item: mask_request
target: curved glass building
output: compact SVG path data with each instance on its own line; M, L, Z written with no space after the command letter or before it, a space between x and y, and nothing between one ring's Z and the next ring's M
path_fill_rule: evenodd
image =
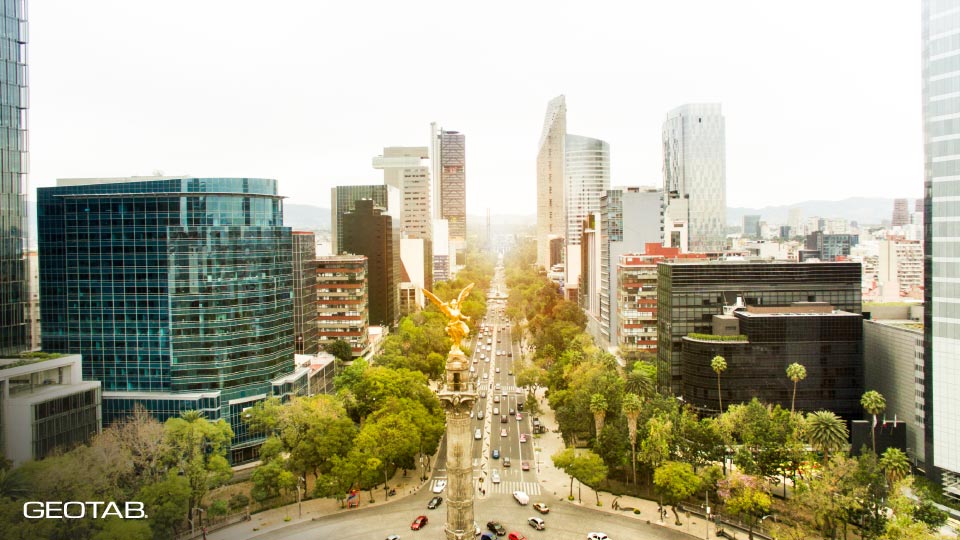
M282 225L282 201L275 180L239 178L59 179L57 187L38 189L38 217L42 319L46 351L83 354L83 378L103 382L104 424L123 419L138 402L162 420L186 410L202 410L209 419L225 418L235 431L233 461L254 459L259 438L247 433L239 414L255 402L273 394L272 382L294 371L292 230Z

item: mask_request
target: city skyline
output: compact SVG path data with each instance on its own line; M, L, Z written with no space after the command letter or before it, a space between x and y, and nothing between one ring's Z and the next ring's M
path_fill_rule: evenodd
M778 23L782 14L744 2L719 7L699 2L593 11L569 5L543 11L536 5L515 7L511 20L499 21L496 9L472 10L440 4L413 12L384 4L373 19L346 5L315 14L310 6L277 6L277 38L266 48L245 37L261 27L256 10L224 10L218 5L191 6L189 18L175 7L147 12L134 7L47 2L31 5L31 181L34 187L52 185L54 178L150 174L155 168L173 175L250 175L277 178L291 203L323 205L330 186L377 181L368 159L386 145L427 145L431 120L471 136L467 214L482 215L487 207L506 213L534 213L536 145L545 101L563 92L576 105L568 120L577 130L611 143L611 185L658 185L662 183L660 127L668 110L684 102L721 102L727 121L729 206L755 206L807 199L811 190L838 199L862 193L890 197L917 197L922 185L919 82L902 74L920 71L919 31L913 5L845 3L825 18L819 10L792 13L789 27ZM385 50L392 56L433 55L431 65L446 66L442 83L385 87L381 81L410 72L410 63L383 61ZM568 35L567 54L542 58L537 44L557 33ZM478 24L453 29L439 23L466 14ZM835 145L825 128L859 134ZM676 20L683 20L686 38L676 41L668 32ZM871 19L850 40L850 26L867 12ZM489 27L500 27L507 39L489 40ZM342 35L364 20L359 38ZM844 160L851 153L880 157L872 160ZM91 57L110 69L87 69ZM806 38L810 27L818 28L816 44ZM851 58L857 58L858 70L849 70ZM456 48L439 45L456 38Z

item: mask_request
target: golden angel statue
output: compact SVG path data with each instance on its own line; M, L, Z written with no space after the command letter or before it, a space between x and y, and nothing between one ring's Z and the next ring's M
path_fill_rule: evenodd
M453 341L451 351L459 351L461 342L469 333L469 327L466 322L470 322L470 318L461 312L461 306L463 302L468 296L475 284L471 283L462 290L456 298L446 302L441 301L438 297L426 289L422 289L425 296L430 299L449 320L446 327L446 331Z

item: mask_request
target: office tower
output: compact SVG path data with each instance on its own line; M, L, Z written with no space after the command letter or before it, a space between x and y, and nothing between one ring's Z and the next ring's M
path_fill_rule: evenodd
M599 319L595 325L588 320L588 330L602 345L615 346L618 342L618 327L617 292L619 288L617 266L620 257L627 253L643 253L648 245L661 243L660 216L662 201L662 191L649 187L618 187L607 191L600 199L600 251Z
M901 226L909 223L908 200L904 198L894 199L894 205L891 223L892 226Z
M400 280L402 289L401 294L409 294L411 303L406 306L401 305L401 312L405 314L414 312L423 307L425 299L422 291L425 287L428 291L433 289L433 256L432 243L428 240L417 238L402 238L400 242L401 274ZM402 297L401 304L407 302Z
M0 455L10 459L16 467L26 461L43 459L58 450L66 451L77 445L87 443L101 431L101 382L82 380L81 356L74 354L33 361L22 365L18 359L0 359L0 411L4 414L0 423Z
M448 241L451 271L465 264L466 242L466 184L465 161L465 135L455 131L445 130L432 122L431 127L431 162L434 172L434 219L446 220L448 224Z
M537 265L549 271L553 265L562 263L562 253L552 255L551 242L558 238L563 239L566 233L565 178L565 162L566 114L565 96L560 95L549 102L540 139L537 160Z
M588 323L599 319L600 298L601 260L601 244L602 235L600 230L601 220L599 212L589 214L581 225L580 239L576 246L580 251L577 258L580 262L581 270L579 274L577 288L579 305L588 317Z
M384 147L382 156L373 157L373 167L383 171L385 185L398 189L401 195L401 201L399 212L400 235L404 238L420 238L428 240L432 238L432 210L430 181L429 152L427 147Z
M3 99L0 105L0 128L4 129L0 141L0 227L0 357L13 356L29 348L29 324L25 316L27 309L29 280L24 255L28 232L26 198L28 183L27 173L29 164L28 142L27 25L26 2L5 2L2 18L5 31L0 39L0 56L4 61L4 69L0 70L0 82L3 86Z
M679 394L682 390L682 369L681 355L682 337L692 333L713 334L711 316L722 314L724 306L734 306L739 296L746 306L788 306L796 302L823 302L843 311L860 314L861 310L861 263L727 262L714 261L707 263L681 262L661 263L658 267L657 297L658 327L658 386L663 390Z
M802 209L800 208L790 208L788 211L787 225L791 228L791 233L794 235L804 235L804 225Z
M851 249L859 244L859 236L848 234L826 234L819 231L815 231L807 236L805 242L805 249L816 253L810 254L822 261L829 262L848 257L851 253Z
M432 278L433 282L444 282L449 280L451 276L450 250L448 220L433 220L434 240L432 248L433 254L433 267Z
M580 253L580 242L583 224L587 216L600 210L600 199L610 187L610 156L609 145L605 141L567 133L565 141L564 156L565 191L566 231L565 283L568 288L577 288L581 268Z
M400 251L399 229L395 227L393 218L375 205L372 199L361 199L354 202L354 210L343 215L343 237L342 252L357 255L362 255L367 258L369 315L370 324L384 326L394 326L399 317Z
M936 469L933 474L941 477L944 487L960 491L960 394L953 385L960 377L960 290L955 282L960 273L960 259L957 252L960 230L957 226L960 212L954 199L960 192L960 152L956 152L956 137L960 136L960 125L952 113L960 110L960 72L955 64L960 48L956 35L960 30L960 19L953 1L923 0L921 4L922 21L921 30L922 106L924 133L924 238L925 313L924 318L926 420L926 463Z
M914 207L914 212L919 213L923 213L924 211L924 199L917 199L913 202L915 202Z
M686 222L689 250L695 252L715 252L725 249L726 213L725 124L720 104L712 103L683 105L669 112L662 128L664 190L666 203L665 220ZM665 238L665 246L680 247L670 238Z
M787 225L781 225L779 228L779 238L782 240L789 240L792 238L793 230L791 226Z
M393 186L382 184L380 185L358 185L338 186L331 188L331 242L333 243L331 251L334 255L344 253L342 246L344 233L343 220L344 214L353 210L355 201L362 199L372 199L377 207L394 218L399 220L402 196L400 190Z
M683 401L702 411L719 411L717 375L712 368L712 359L719 354L727 361L727 368L722 375L722 401L724 407L750 401L755 397L763 402L791 408L794 384L786 375L786 368L793 363L801 363L806 369L807 376L796 388L796 410L806 412L829 409L847 420L859 420L863 413L859 402L864 390L864 365L861 314L842 311L824 303L811 304L803 302L786 306L774 307L754 305L712 317L713 329L710 336L687 335L681 338L682 392Z
M319 350L317 331L317 282L316 259L316 246L314 234L309 232L293 231L292 236L293 246L292 251L294 272L293 277L294 334L297 354L317 354Z
M246 178L116 178L59 180L56 187L38 189L38 203L41 303L45 349L83 355L83 379L103 382L103 423L125 419L139 402L161 421L187 410L198 410L211 419L225 419L234 431L231 458L235 463L255 459L264 435L249 433L240 413L266 396L290 397L272 383L294 372L293 270L291 229L282 225L282 203L275 180Z
M350 344L354 358L363 356L369 348L368 335L369 315L367 281L367 258L361 255L338 255L317 258L317 308L318 334L321 347L338 340L342 340Z
M742 218L742 236L746 238L762 238L760 221L761 217L760 215L744 215Z
M37 250L31 250L27 252L26 257L29 280L29 295L27 317L29 325L29 348L34 351L42 349L42 338L39 295L40 291L39 284L39 258Z

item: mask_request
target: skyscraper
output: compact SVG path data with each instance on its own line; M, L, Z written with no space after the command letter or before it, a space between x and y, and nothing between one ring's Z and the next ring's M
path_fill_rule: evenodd
M211 419L225 419L235 432L231 457L235 463L255 459L264 435L249 432L241 412L267 396L287 397L285 387L273 384L294 374L293 267L291 229L283 226L282 205L275 180L246 178L167 178L59 179L56 187L38 189L38 217L41 301L45 349L83 355L83 379L103 382L103 424L125 419L138 403L162 421L186 410L198 410Z
M317 318L317 271L315 234L308 232L294 231L292 235L293 247L292 251L293 263L294 332L296 343L296 354L315 354L319 353Z
M742 236L745 238L761 238L760 229L760 223L761 215L744 215L742 218Z
M686 220L689 250L695 252L708 252L719 251L725 248L726 210L725 138L725 123L720 104L714 103L685 104L669 112L663 126L663 162L664 192L666 201L665 220L676 221Z
M448 227L451 271L454 267L465 265L466 236L466 204L465 135L456 131L445 130L434 123L431 126L431 159L434 172L434 219L448 221Z
M343 238L343 215L353 210L355 201L362 199L372 199L375 205L383 212L399 220L402 201L401 191L396 187L385 184L375 185L352 185L338 186L331 188L331 237L332 247L331 252L336 255L344 252L342 248Z
M26 317L29 280L24 252L27 242L27 219L26 200L28 163L27 132L28 128L27 25L26 2L4 2L2 17L4 31L0 37L0 57L4 62L4 69L0 70L0 83L3 89L3 99L0 105L0 125L3 135L0 139L0 357L14 355L29 348L29 323Z
M924 259L924 336L926 425L925 430L927 463L940 473L944 486L960 487L960 395L954 384L960 377L960 286L956 283L960 270L960 225L960 209L954 201L960 193L960 151L958 145L960 125L956 117L960 109L960 69L957 65L960 42L957 38L960 27L960 16L953 1L923 0L921 6L921 38L922 102L924 149L924 236L925 240Z
M430 181L429 152L427 147L385 147L382 155L373 158L373 168L383 170L384 184L400 190L401 204L399 211L399 226L402 238L415 238L428 240L432 239L432 210Z
M353 211L345 213L343 217L344 226L342 252L366 256L368 263L367 274L369 309L369 322L374 325L393 326L399 317L400 249L399 233L391 216L385 213L370 199L362 199L355 202Z
M567 241L566 253L565 280L567 287L577 287L581 268L580 241L586 216L600 211L600 200L610 187L610 157L609 144L601 140L567 133L565 138L564 159L566 230L565 237Z
M368 349L368 329L369 321L367 279L367 259L361 255L337 255L317 258L317 281L318 297L317 306L318 331L321 347L340 339L349 343L354 357L362 356Z
M904 198L894 199L894 205L891 224L893 226L901 226L909 224L910 221L908 207L908 200Z
M549 271L552 265L562 262L551 257L550 242L556 238L564 238L566 233L565 174L566 105L564 96L560 95L549 102L540 139L537 160L537 265Z

